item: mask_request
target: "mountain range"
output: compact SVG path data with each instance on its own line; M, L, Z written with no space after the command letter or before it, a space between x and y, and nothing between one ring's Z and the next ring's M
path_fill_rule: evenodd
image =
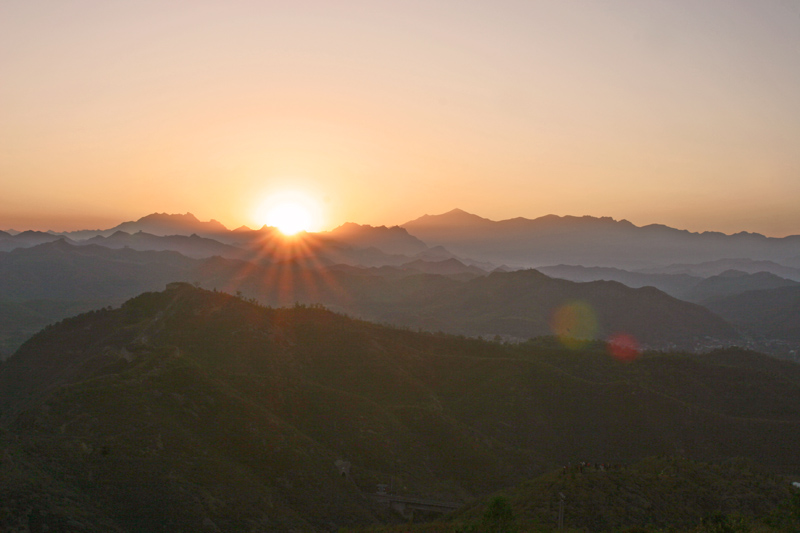
M458 210L442 215L426 216L399 227L377 227L348 223L329 231L286 239L274 228L228 230L217 221L202 222L192 215L154 214L104 230L75 232L65 235L31 231L0 234L0 250L10 250L10 255L0 254L0 269L8 269L0 287L0 353L8 354L39 328L75 312L116 304L144 290L157 289L172 281L193 281L205 287L246 294L268 304L317 303L364 318L416 328L518 341L553 332L552 321L556 309L572 300L588 303L598 324L593 334L600 338L620 332L633 333L641 343L653 347L707 348L733 343L791 357L797 354L793 301L776 289L796 287L800 271L790 265L796 238L770 239L754 235L694 234L660 226L639 227L607 218L550 216L532 220L520 218L496 222ZM578 265L540 266L540 272L585 285L561 284L530 272L514 276L514 258L501 250L528 257L579 258L588 262ZM636 256L650 267L632 270L599 265L605 253L619 258ZM708 314L691 326L699 311L644 288L654 287L680 300L706 305L734 326ZM676 262L685 257L706 258L714 250L731 250L731 257L691 263ZM165 255L134 259L132 252L177 252L190 262ZM658 264L651 250L678 250ZM770 309L779 309L789 314L773 318ZM750 306L763 311L753 314L741 312ZM747 251L762 254L743 258ZM628 287L617 287L607 282L619 282ZM107 254L97 247L119 251ZM777 253L786 264L773 260Z
M639 269L670 265L676 263L695 263L732 258L746 258L775 261L793 261L800 253L800 236L770 238L759 234L743 232L731 235L715 232L695 233L658 224L654 224L638 227L626 220L617 221L609 217L581 217L548 215L534 219L518 218L494 221L456 209L440 215L427 215L402 224L403 228L429 245L441 245L454 253L480 260L529 267L563 264Z
M534 219L518 218L494 221L457 209L438 215L425 215L400 226L380 227L346 223L330 231L313 234L318 243L326 243L335 249L366 250L373 249L383 254L360 263L357 257L349 257L350 265L379 266L379 262L389 263L393 255L413 260L435 248L441 259L453 257L488 271L504 265L521 268L557 265L580 265L586 267L610 267L649 274L666 273L706 277L733 269L751 273L765 271L800 282L800 235L774 239L759 234L742 232L731 235L715 232L694 233L657 224L638 227L625 220L618 221L608 217L545 216ZM267 227L255 230L244 227L231 231L215 220L203 222L190 213L182 214L155 213L105 230L84 230L60 234L73 242L84 242L90 239L109 238L121 231L109 244L120 240L123 235L140 233L160 237L180 235L202 237L227 245L248 249L276 235L276 229ZM0 251L48 242L57 238L57 234L27 231L14 235L0 233ZM152 245L139 244L139 249L150 245L165 250L165 245L151 238ZM210 247L201 253L215 255L215 250Z
M619 282L634 288L650 286L655 287L679 299L704 304L714 299L737 295L750 291L799 286L800 282L784 278L767 271L758 271L753 273L732 269L704 277L683 273L653 273L633 272L607 267L588 267L569 265L556 265L558 266L539 267L538 270L552 277L581 282L586 282L602 280Z
M402 265L373 268L330 266L305 256L277 263L219 258L193 259L173 251L138 251L128 248L114 249L94 244L73 245L61 240L0 254L0 312L8 318L0 324L0 337L9 353L26 338L45 325L77 311L116 305L140 292L157 290L174 281L191 282L203 287L243 295L269 305L318 304L365 319L419 329L474 336L498 337L516 341L554 333L553 318L558 309L577 303L591 325L579 335L603 339L621 332L632 335L644 346L664 348L723 345L737 341L737 330L703 307L676 299L652 287L633 289L615 282L578 283L551 278L535 270L488 273L451 259L438 262L414 261Z
M63 233L73 239L82 240L97 236L108 237L119 231L131 234L141 232L159 236L182 235L190 235L195 234L210 237L227 234L229 230L221 223L213 219L205 222L198 219L191 213L181 214L153 213L137 220L124 222L112 228L101 230L82 230Z

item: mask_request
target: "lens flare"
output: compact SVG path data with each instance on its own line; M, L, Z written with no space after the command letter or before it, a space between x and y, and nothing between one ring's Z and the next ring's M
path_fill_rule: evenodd
M570 302L558 308L554 313L550 322L551 329L563 345L571 349L579 349L593 339L597 331L597 322L595 314L591 307L586 302Z
M618 333L610 337L607 342L608 351L611 356L620 361L627 362L633 361L639 356L640 352L639 344L635 337L626 333Z

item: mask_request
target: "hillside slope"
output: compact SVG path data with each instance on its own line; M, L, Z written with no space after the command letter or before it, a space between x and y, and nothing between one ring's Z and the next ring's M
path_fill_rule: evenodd
M502 493L478 500L438 522L416 526L355 529L359 532L406 533L452 533L458 531L534 531L542 533L558 530L559 512L563 508L563 522L565 530L597 533L730 532L794 533L800 525L800 491L794 489L787 478L765 472L752 463L744 460L731 460L718 463L704 463L673 456L649 457L631 465L584 463L569 465L506 489Z
M23 497L33 489L47 512L59 517L58 494L66 494L85 516L97 515L122 530L174 531L178 528L236 530L324 530L388 520L367 498L378 482L392 484L397 492L463 502L570 461L628 462L653 454L678 453L708 461L743 455L782 472L800 472L795 443L800 439L800 367L753 353L733 351L704 355L646 355L627 365L609 357L601 344L578 351L532 344L514 346L399 330L357 321L317 308L269 309L223 294L174 283L164 292L142 294L115 310L102 310L65 320L35 336L0 367L0 415L7 432L0 436L17 458L0 466L15 471ZM342 460L351 465L342 477Z

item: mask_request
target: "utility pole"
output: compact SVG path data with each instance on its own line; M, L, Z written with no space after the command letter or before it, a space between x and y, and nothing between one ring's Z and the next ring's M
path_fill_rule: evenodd
M565 502L565 495L561 492L558 493L560 498L559 502L558 519L558 523L557 530L563 530L564 514Z

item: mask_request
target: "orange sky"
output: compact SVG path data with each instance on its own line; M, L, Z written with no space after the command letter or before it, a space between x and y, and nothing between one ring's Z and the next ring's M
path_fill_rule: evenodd
M261 201L278 192L301 191L320 205L321 230L349 221L391 225L458 207L492 219L560 214L610 216L642 225L655 222L692 230L754 231L777 236L800 233L800 1L689 0L671 1L337 1L148 1L126 2L56 0L0 3L0 228L64 230L107 227L154 212L191 212L203 219L215 218L230 227L261 225L255 216Z

